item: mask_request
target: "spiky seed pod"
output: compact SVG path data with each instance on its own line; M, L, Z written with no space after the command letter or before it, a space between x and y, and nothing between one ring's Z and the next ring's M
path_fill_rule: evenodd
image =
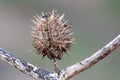
M63 15L59 17L56 11L54 10L51 12L45 13L44 15L43 11L41 16L36 15L35 18L35 20L32 20L35 25L33 28L32 35L34 39L33 44L34 48L36 49L38 54L41 54L44 58L46 55L49 59L53 59L55 60L59 59L60 60L62 58L63 54L63 52L67 52L70 48L70 46L73 42L73 38L70 36L74 33L71 33L70 28L71 28L68 24L68 22L67 24L68 20L66 21L64 18L64 13Z

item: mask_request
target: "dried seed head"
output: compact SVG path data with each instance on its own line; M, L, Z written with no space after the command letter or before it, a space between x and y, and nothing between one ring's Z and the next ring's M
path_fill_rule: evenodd
M49 59L53 59L55 60L59 59L60 60L62 58L63 54L63 52L67 52L70 48L70 46L73 42L74 41L72 37L71 38L72 33L70 32L70 28L72 28L68 25L67 21L62 17L64 17L64 13L63 15L59 17L56 11L54 10L51 12L45 13L44 15L43 11L41 16L36 15L35 18L35 20L32 20L35 25L33 28L32 35L34 39L33 44L34 48L36 49L38 54L41 54L44 58L46 55Z

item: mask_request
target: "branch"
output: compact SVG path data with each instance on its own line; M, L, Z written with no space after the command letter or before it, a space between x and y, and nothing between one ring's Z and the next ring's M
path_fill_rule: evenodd
M52 73L45 70L41 68L37 68L37 67L21 59L16 57L9 52L1 48L0 49L0 58L4 61L8 63L12 66L13 66L22 72L29 75L35 79L38 80L56 80L55 76L54 75L56 74L52 74Z
M71 66L65 68L60 71L61 72L56 73L52 73L41 68L37 68L37 67L21 59L16 57L9 52L1 48L0 49L0 58L6 62L13 66L22 72L29 75L35 79L38 80L67 80L72 77L81 72L87 69L95 64L111 53L113 51L120 46L120 35L118 35L115 39L99 50L91 56L82 61L75 64Z
M75 64L71 66L67 67L60 72L60 77L61 79L59 80L66 80L70 78L83 71L89 68L101 60L108 55L113 51L120 46L120 33L116 38L102 48L96 52L91 56L87 58L82 61Z

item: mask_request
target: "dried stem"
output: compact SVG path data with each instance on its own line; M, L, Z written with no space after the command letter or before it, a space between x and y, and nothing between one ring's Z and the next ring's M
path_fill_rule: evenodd
M61 79L60 80L66 80L74 76L79 73L84 71L85 70L89 68L101 60L108 55L113 51L120 46L120 33L116 38L102 48L96 52L91 56L87 58L82 61L77 63L62 70L60 75L61 77ZM64 79L63 78L64 76Z
M38 80L67 80L79 73L89 68L101 60L108 55L113 51L120 46L120 35L118 35L115 39L99 50L91 56L85 59L84 60L73 65L65 68L63 69L58 73L52 73L41 68L37 68L37 67L21 59L16 57L9 52L1 48L0 49L0 58L6 62L13 66L22 72L31 76L35 79Z
M53 78L54 74L53 75L52 73L47 71L41 68L37 68L37 67L21 59L16 57L9 52L1 48L0 49L0 58L4 61L8 63L12 66L16 68L22 72L26 74L31 76L32 77L37 80L56 80L54 76ZM51 75L52 74L52 77Z
M58 73L60 71L59 68L57 61L54 59L54 68L56 73Z

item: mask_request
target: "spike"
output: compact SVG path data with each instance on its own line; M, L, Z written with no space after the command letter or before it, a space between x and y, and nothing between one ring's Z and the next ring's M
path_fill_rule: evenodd
M33 17L36 19L31 21L36 25L33 28L32 26L33 31L31 33L34 39L33 44L32 44L36 50L37 53L42 55L43 57L47 56L50 59L56 60L59 59L59 60L62 59L63 53L63 52L68 53L66 52L70 49L70 45L73 44L73 40L74 41L71 35L73 35L73 32L72 34L71 29L69 25L68 24L68 20L64 20L64 14L63 14L59 17L56 10L52 10L52 12L43 13L43 11L41 15L42 16L37 15ZM48 15L49 14L51 15Z

